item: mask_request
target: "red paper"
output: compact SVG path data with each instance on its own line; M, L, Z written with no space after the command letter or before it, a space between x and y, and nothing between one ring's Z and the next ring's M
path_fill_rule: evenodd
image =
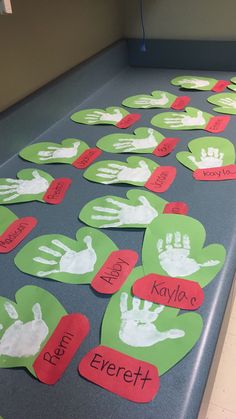
M187 106L191 99L189 98L191 97L185 96L180 96L182 97L177 97L173 103L172 102L171 108L175 110L181 110L185 108Z
M112 294L118 291L121 287L129 275L136 264L138 259L138 255L135 251L129 250L119 250L111 253L111 254L106 261L94 278L91 284L93 289L100 293L108 294Z
M165 192L170 186L174 180L176 176L176 168L173 166L160 166L154 171L144 186L148 189L154 192Z
M232 180L236 179L236 164L231 164L233 165L230 165L219 167L214 168L198 169L193 172L193 177L197 180L213 181Z
M186 310L196 310L202 305L204 298L204 292L198 283L184 279L168 277L155 274L149 274L136 281L132 287L132 291L134 295L142 299L150 301L155 303Z
M184 202L171 202L167 204L166 204L163 211L164 214L174 214L187 215L189 210L188 205Z
M224 91L227 86L231 84L231 82L226 80L219 80L213 87L211 90L211 91L220 93L220 92Z
M90 327L87 317L79 313L76 313L63 316L57 326L55 330L45 345L36 359L33 365L34 370L39 380L46 384L55 384L60 378L83 341L87 335Z
M119 121L115 126L122 129L127 128L131 126L141 118L141 114L132 113L134 114L129 114L127 115Z
M134 358L105 346L100 345L100 346L94 348L83 357L78 367L79 373L88 380L106 389L107 390L133 402L142 403L151 402L159 390L160 381L157 368L151 364Z
M0 237L0 253L7 253L13 250L20 242L24 240L24 239L32 230L37 224L37 219L34 217L23 217L25 218L18 219L16 220L12 223L10 225Z
M46 193L44 194L43 199L46 203L53 204L60 204L63 200L66 192L72 182L72 180L68 178L59 178L52 181Z
M79 169L84 169L88 167L96 158L102 154L102 151L96 147L85 150L82 154L81 154L79 158L78 158L71 164L75 167Z
M180 141L180 139L179 138L175 138L167 137L169 138L164 138L161 142L154 150L152 153L158 157L162 157L167 155L171 153L175 148L176 146Z
M213 133L218 133L224 131L230 119L230 116L215 116L210 119L206 127L205 128L206 131Z

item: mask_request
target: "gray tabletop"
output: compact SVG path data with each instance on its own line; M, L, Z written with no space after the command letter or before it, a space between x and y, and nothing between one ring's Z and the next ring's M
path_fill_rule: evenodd
M191 172L177 161L174 153L164 158L149 157L163 165L175 165L177 169L177 177L168 191L160 196L169 201L186 201L189 206L189 215L199 220L205 227L207 234L207 243L222 243L227 250L227 258L224 267L212 283L205 288L205 300L203 306L197 311L203 316L204 328L200 340L190 353L174 367L161 377L161 387L155 399L149 404L135 404L119 397L81 378L77 372L77 366L81 358L93 347L99 344L99 338L101 322L109 298L95 295L89 286L70 285L26 275L16 269L13 260L18 248L6 255L0 255L1 277L0 294L13 299L18 288L29 284L38 285L53 293L69 312L81 312L88 316L91 324L91 332L84 342L61 379L55 386L43 385L22 369L0 369L0 414L6 419L33 419L123 418L126 414L129 418L194 419L197 415L221 325L235 270L236 259L235 255L236 225L236 181L216 182L198 182L193 180ZM35 216L38 220L38 225L24 243L42 234L61 233L73 238L77 230L84 225L77 219L79 211L90 200L108 194L124 197L126 193L131 187L127 185L99 185L83 179L82 172L68 165L53 164L39 167L56 177L71 177L73 181L64 201L58 207L36 202L8 206L19 216ZM125 97L158 89L178 94L178 89L170 84L170 79L187 72L176 70L138 69L126 68L81 103L78 102L77 109L103 107L119 105ZM90 146L94 146L99 137L119 131L112 126L83 126L72 122L69 117L75 110L75 108L45 132L37 138L31 138L27 140L60 142L63 138L78 138L87 142ZM105 233L121 248L131 248L141 254L143 230L106 229ZM38 166L15 156L0 168L0 177L14 177L20 169ZM187 92L191 99L191 105L212 113L212 106L205 101L210 92ZM177 132L182 141L177 145L176 151L187 150L187 143L195 138L212 134L196 130ZM150 117L164 110L140 110L142 117L135 125L124 131L132 133L134 128L141 126L150 126ZM229 139L236 145L236 119L234 115L225 131L221 135ZM128 155L109 155L105 152L99 159L125 160ZM208 74L218 79L228 79L233 76L228 73L212 73ZM60 100L63 107L63 94ZM159 130L166 134L167 130ZM25 118L24 124L29 123Z

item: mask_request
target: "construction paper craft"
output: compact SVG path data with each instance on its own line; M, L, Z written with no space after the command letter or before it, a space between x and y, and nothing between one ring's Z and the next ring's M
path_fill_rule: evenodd
M53 177L47 173L41 170L31 169L24 169L17 173L18 179L4 178L0 178L0 204L4 205L25 202L36 201L45 202L53 204L59 204L63 199L66 191L69 187L71 183L71 179L65 178L53 179Z
M88 180L103 184L124 183L139 186L144 186L155 192L163 192L167 190L175 178L176 170L173 166L160 166L150 159L133 156L127 158L127 162L112 160L107 160L96 163L92 165L84 172L83 176Z
M210 136L206 137L197 138L189 142L188 145L190 152L181 152L177 153L176 158L184 165L190 169L194 171L197 169L201 169L219 167L234 164L235 160L235 151L234 146L228 139L221 137Z
M181 213L185 215L188 211L187 203L181 202L169 203L155 194L149 192L132 189L127 192L127 199L116 196L104 196L93 200L87 203L82 209L79 215L79 219L86 224L93 227L100 228L145 228L161 213Z
M164 214L178 214L187 215L189 210L188 205L184 202L178 201L176 202L171 202L167 204L166 205L163 211Z
M95 160L101 153L100 149L94 148L89 148L87 144L80 140L72 138L62 140L61 144L50 142L43 142L30 145L20 151L19 156L25 160L33 162L39 164L44 164L61 163L70 164L78 168L85 168Z
M135 402L147 402L153 399L158 390L159 384L158 374L152 369L151 365L157 368L159 375L163 374L181 360L195 345L201 334L203 323L200 315L192 312L180 315L178 309L150 303L133 296L131 291L133 285L138 278L142 277L144 273L142 267L135 268L120 290L112 296L108 305L102 322L101 345L91 350L81 361L78 368L82 376L108 390ZM148 363L145 368L140 361ZM132 363L129 358L132 357Z
M132 189L127 192L127 199L121 198L117 196L105 196L92 200L83 207L79 215L79 219L89 226L100 228L146 228L164 209L167 201L152 193L147 191L141 191Z
M185 112L179 113L165 112L154 116L151 121L152 124L160 128L164 128L174 130L185 130L202 129L213 133L217 133L223 131L226 127L229 121L230 117L228 116L224 116L218 117L202 111L196 108L186 107Z
M176 158L184 165L193 171L193 177L198 180L219 180L236 179L235 152L234 146L228 139L221 137L203 137L192 140L188 145L190 152L181 152L177 153Z
M229 114L236 115L236 93L233 93L230 92L226 93L222 93L211 96L206 100L214 105L217 105L217 107L213 108L213 110L219 113Z
M171 80L171 84L177 86L181 87L183 89L192 90L209 91L220 92L230 85L230 82L226 80L217 80L213 78L204 77L192 76L179 76Z
M236 166L234 163L233 165L229 165L221 167L204 169L196 169L193 174L193 176L196 180L211 181L233 180L235 180L236 178Z
M117 246L103 233L95 229L84 227L77 231L75 240L60 234L52 234L37 237L28 243L16 256L14 261L18 269L26 273L42 278L47 278L62 282L73 284L87 284L91 283L95 276L99 273L101 290L99 290L98 277L95 278L95 286L97 291L104 292L104 282L109 283L110 294L116 291L116 284L119 280L119 284L126 279L127 274L122 267L127 268L131 271L135 265L138 257L136 253L132 251L118 250ZM114 279L112 274L115 264L119 269L119 274L115 274L116 281L109 280L108 277ZM99 272L103 268L102 273ZM123 252L128 252L127 255Z
M176 138L166 138L159 132L151 128L141 127L143 128L137 128L134 132L134 134L111 134L103 137L98 141L96 145L102 150L113 153L151 153L158 156L164 156L170 153L175 147L180 140Z
M35 286L25 286L17 291L15 297L16 303L0 296L0 368L26 367L31 374L48 384L54 384L61 376L76 351L87 334L89 329L89 323L86 317L80 314L67 315L67 313L63 307L55 297L47 291ZM54 339L55 345L50 352L46 351L47 344ZM61 322L68 325L62 329L59 328ZM43 359L39 366L39 358Z
M36 225L38 220L34 217L24 217L19 219L13 212L8 209L4 207L0 207L0 253L7 253L13 250L20 242L24 240Z
M144 238L142 255L143 265L145 275L152 273L165 276L188 279L198 283L202 288L212 281L223 265L226 254L224 247L218 244L212 244L203 248L206 236L205 230L202 224L198 221L188 216L184 216L172 214L166 214L158 217L147 227Z
M134 96L129 97L123 100L122 104L130 108L148 109L149 108L171 108L176 110L180 110L184 109L191 99L187 96L178 97L168 92L162 91L157 90L152 92L151 95L142 94Z
M133 402L142 403L151 402L159 390L160 382L157 368L149 363L138 360L123 353L102 345L92 349L91 351L84 356L78 367L79 372L83 377L107 390Z
M132 289L133 293L136 297L156 303L187 310L196 310L202 305L204 298L204 293L199 284L193 281L154 274L148 274L135 282Z
M87 109L74 113L70 118L75 122L83 124L92 125L103 124L114 125L119 128L126 128L132 125L141 118L141 114L131 114L123 108L119 107L109 107L105 109Z
M228 87L228 89L235 91L236 91L236 77L231 78L230 81L234 84L230 84L226 87Z

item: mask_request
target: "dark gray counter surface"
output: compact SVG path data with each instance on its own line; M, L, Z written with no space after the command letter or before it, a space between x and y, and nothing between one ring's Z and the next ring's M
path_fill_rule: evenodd
M0 414L5 419L66 419L111 418L120 419L126 416L132 419L139 418L154 419L196 419L210 367L235 271L236 259L236 181L216 182L198 182L193 180L192 173L175 159L176 151L187 150L187 143L192 139L212 134L196 131L178 131L181 141L171 155L164 158L150 157L161 164L175 165L177 169L177 177L167 192L161 196L170 201L186 201L190 207L189 215L202 222L207 232L207 243L222 243L227 250L227 258L224 267L211 284L205 288L205 300L203 306L197 311L202 315L204 323L203 333L200 340L191 352L177 365L161 377L161 388L154 401L148 404L136 404L123 399L81 378L77 372L77 366L80 360L89 349L99 344L99 332L102 318L109 298L96 296L88 286L69 285L29 276L18 271L13 262L14 256L22 245L9 254L0 256L1 275L0 294L13 299L18 288L30 284L41 286L54 294L69 312L81 312L88 316L91 324L91 332L80 348L60 381L54 386L43 385L22 369L0 369ZM35 216L40 222L24 243L41 234L54 233L61 233L73 238L77 230L84 225L77 218L80 209L90 200L108 193L124 197L130 186L108 185L101 185L89 182L82 177L82 172L68 165L54 164L39 167L56 177L70 177L74 179L63 203L57 206L52 206L37 202L8 206L19 216ZM175 94L180 94L177 88L170 85L170 80L177 75L186 74L185 70L175 70L130 68L125 66L118 69L116 74L110 74L104 83L84 100L84 96L78 92L76 109L91 108L100 108L121 104L123 98L140 93L147 93L157 89L166 90ZM33 107L27 105L33 98L29 98L22 106L28 107L24 112L19 108L7 113L8 123L22 112L22 129L15 130L12 143L16 149L19 135L19 147L34 140L59 142L65 138L78 138L93 146L100 137L119 130L112 126L83 126L72 122L69 117L75 111L73 102L70 110L67 102L65 106L64 116L45 131L49 121L41 117L39 127L41 134L36 139L32 128L32 137L26 128L33 118ZM108 230L103 230L121 248L131 248L141 253L143 231ZM0 177L14 177L20 169L38 166L22 160L16 155L0 167ZM79 78L71 87L69 82L71 75L56 82L61 92L55 100L55 108L63 112L64 96L69 89L80 92ZM211 113L212 106L205 101L210 92L188 92L191 99L191 105ZM123 131L131 133L138 126L150 126L150 117L163 110L141 110L142 118L135 126ZM220 135L230 139L236 146L236 116L232 116L228 128ZM198 72L220 79L229 79L233 74L222 72ZM4 119L0 123L1 144L6 152L8 146L1 130L3 126L7 136L9 132ZM127 155L109 155L105 152L99 159L125 160ZM47 101L40 92L43 112L47 109ZM53 113L53 94L47 100ZM93 63L94 74L96 78L96 59ZM22 132L28 136L22 140ZM166 134L171 132L159 130Z

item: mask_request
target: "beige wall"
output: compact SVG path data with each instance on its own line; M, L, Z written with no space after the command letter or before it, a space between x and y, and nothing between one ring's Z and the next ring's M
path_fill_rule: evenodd
M236 0L143 0L146 32L147 38L183 39L224 40L236 40ZM139 7L139 0L130 0L125 2L125 35L128 37L141 37L140 15L138 11Z
M12 0L13 15L0 16L0 43L1 47L0 60L0 111L6 108L64 72L122 37L123 29L120 1L114 0Z
M56 77L124 36L129 37L141 37L139 0L12 0L13 15L0 16L0 112L37 89ZM146 31L147 37L152 38L181 39L203 39L236 40L236 0L181 0L143 0Z

